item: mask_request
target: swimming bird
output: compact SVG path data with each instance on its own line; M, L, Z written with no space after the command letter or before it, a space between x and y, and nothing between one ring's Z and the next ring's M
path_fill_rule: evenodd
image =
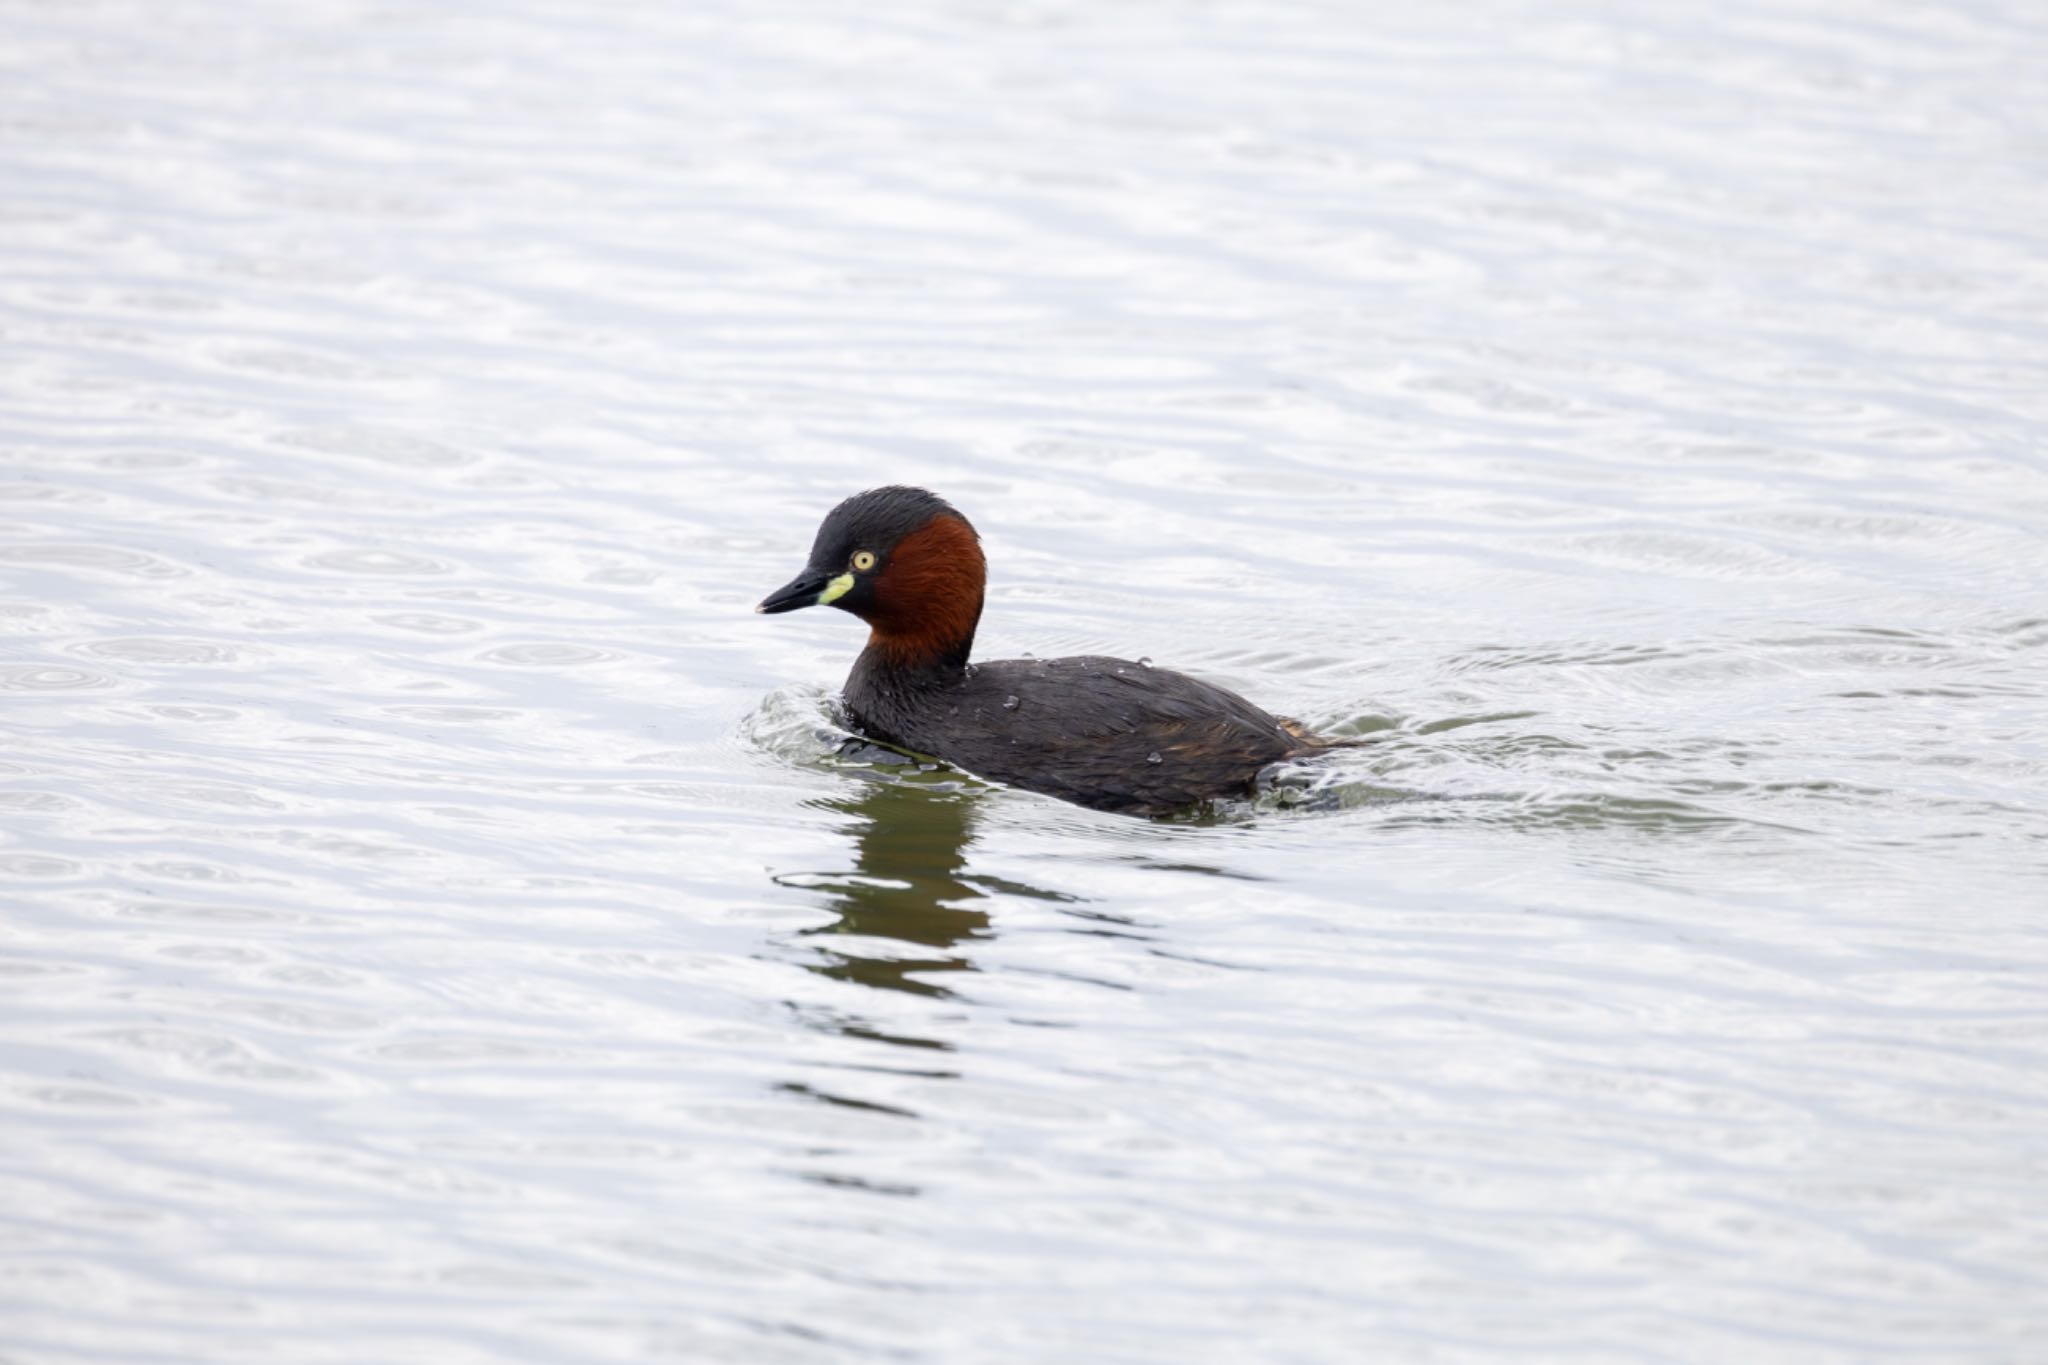
M981 777L1107 811L1144 815L1166 814L1212 799L1250 793L1261 772L1284 760L1314 755L1346 741L1320 738L1219 686L1145 662L1098 656L969 662L984 603L987 566L976 529L949 502L921 488L887 485L846 498L823 519L803 571L757 606L770 615L822 604L850 612L870 626L869 638L844 685L843 701L855 728L874 741L936 759Z

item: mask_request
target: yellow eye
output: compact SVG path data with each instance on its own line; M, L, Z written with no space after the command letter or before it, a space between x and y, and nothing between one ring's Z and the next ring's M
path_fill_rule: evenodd
M876 557L871 551L861 550L855 553L852 558L852 565L856 570L863 571L871 570L876 562Z

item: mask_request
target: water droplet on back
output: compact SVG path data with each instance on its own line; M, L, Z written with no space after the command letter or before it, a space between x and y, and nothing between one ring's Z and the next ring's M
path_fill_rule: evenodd
M1145 656L1141 656L1136 662L1142 667L1148 668L1152 667L1153 663L1152 658Z
M1158 764L1162 762L1162 757L1159 752L1154 751L1148 754L1147 759L1148 764Z
M1016 710L1020 703L1019 698L1014 695L1007 695L1002 704L1004 710Z

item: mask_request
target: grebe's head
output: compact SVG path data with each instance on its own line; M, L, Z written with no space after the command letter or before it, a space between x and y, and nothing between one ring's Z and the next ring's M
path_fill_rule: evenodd
M757 606L757 612L773 614L815 605L833 605L864 619L872 628L871 641L902 664L965 664L982 608L986 570L977 534L964 517L946 501L922 489L889 485L856 495L836 506L820 526L804 571Z

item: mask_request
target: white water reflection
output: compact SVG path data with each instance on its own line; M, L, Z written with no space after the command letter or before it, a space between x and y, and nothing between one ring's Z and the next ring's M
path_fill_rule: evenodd
M2040 31L1997 6L1382 9L1162 4L899 10L370 6L339 0L256 13L212 4L9 6L0 52L0 740L0 1350L23 1359L1251 1359L2016 1357L2048 1331L2041 925L2048 870L2048 398ZM929 482L979 522L992 558L986 651L1149 655L1371 744L1254 806L1153 824L840 756L827 700L860 638L849 621L753 617L838 497L886 480Z

